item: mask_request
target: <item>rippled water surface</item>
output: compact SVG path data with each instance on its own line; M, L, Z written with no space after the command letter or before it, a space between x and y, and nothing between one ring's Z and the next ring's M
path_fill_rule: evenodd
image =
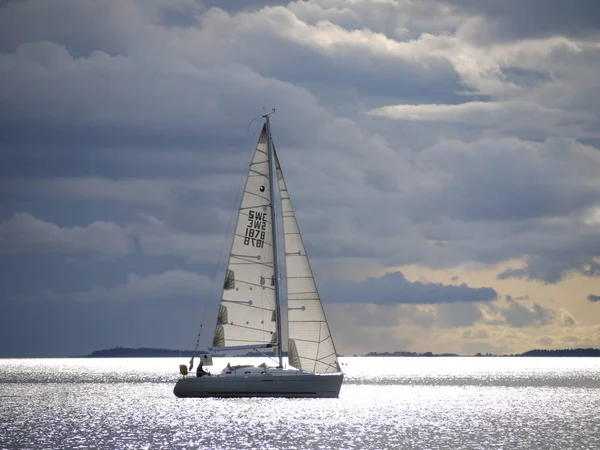
M346 376L339 399L176 399L172 392L179 364L188 362L185 358L157 358L153 359L66 359L0 360L0 448L110 448L153 449L157 448L348 449L394 448L455 449L600 449L600 358L341 358ZM212 371L219 371L227 363L262 363L260 359L216 359Z

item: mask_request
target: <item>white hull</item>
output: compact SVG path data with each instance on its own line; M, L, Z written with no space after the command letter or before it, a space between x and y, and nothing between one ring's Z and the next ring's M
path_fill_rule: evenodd
M189 376L181 378L175 385L174 394L178 397L276 397L299 398L338 398L343 379L343 373L318 374L293 370L277 369L258 370L254 368L240 369L229 372L225 370L220 375L197 377Z

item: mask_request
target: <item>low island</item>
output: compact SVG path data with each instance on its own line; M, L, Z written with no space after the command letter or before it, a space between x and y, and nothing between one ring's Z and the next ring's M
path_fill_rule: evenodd
M462 355L451 353L443 353L437 354L430 352L423 353L402 351L388 352L372 352L362 355L355 355L353 356L376 357L462 357L466 356L487 357L600 357L600 349L588 348L587 349L580 348L576 349L559 349L553 350L535 349L519 354L497 355L489 353L483 354L479 353L472 355ZM112 349L98 350L83 357L92 358L115 358L122 357L127 358L142 357L146 358L151 357L190 357L195 354L206 354L206 351L177 350L150 348L135 348L117 347ZM263 356L255 353L250 352L242 355L230 355L241 357ZM266 353L265 356L273 356L272 354ZM225 356L223 355L213 355L216 356Z

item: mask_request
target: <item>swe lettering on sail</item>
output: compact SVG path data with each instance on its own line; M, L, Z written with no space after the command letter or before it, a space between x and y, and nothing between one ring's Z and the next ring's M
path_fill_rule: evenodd
M247 227L245 231L244 242L245 245L251 246L259 248L263 248L264 244L267 222L267 217L266 212L260 212L252 210L249 210Z

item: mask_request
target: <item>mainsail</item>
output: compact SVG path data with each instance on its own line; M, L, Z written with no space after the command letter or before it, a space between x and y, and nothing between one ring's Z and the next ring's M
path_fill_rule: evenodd
M251 162L245 187L239 210L235 232L228 264L213 342L213 347L259 347L277 343L277 320L275 294L273 233L272 220L271 187L269 181L270 162L268 148L268 130L265 124L261 134Z
M274 152L280 193L285 247L287 283L288 327L288 354L289 364L299 369L314 372L340 372L335 348L305 249L291 201L277 155Z

